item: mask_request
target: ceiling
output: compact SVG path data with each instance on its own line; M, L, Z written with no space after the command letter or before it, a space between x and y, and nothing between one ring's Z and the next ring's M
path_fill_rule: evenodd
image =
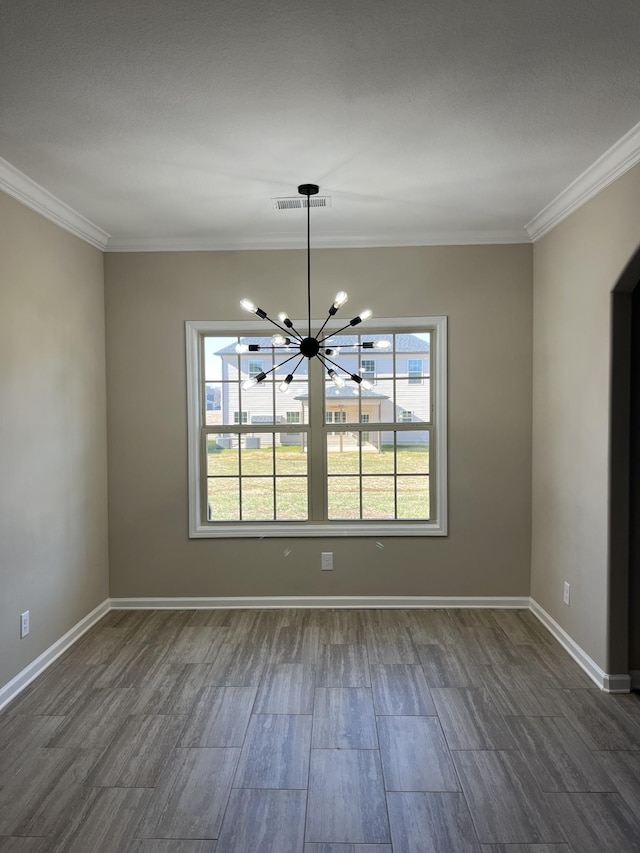
M525 224L640 121L640 5L636 0L341 0L56 0L2 0L0 7L0 156L111 236L111 249L300 247L305 244L304 212L273 210L272 198L295 195L298 183L315 181L332 200L330 208L312 212L312 245L339 246L528 241Z

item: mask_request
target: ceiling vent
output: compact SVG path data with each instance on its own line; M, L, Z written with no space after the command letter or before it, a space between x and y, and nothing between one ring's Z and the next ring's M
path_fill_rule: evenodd
M325 208L331 206L331 197L315 195L308 197L299 197L301 196L277 198L272 199L273 209L278 211L285 210L306 209L307 205L312 208Z

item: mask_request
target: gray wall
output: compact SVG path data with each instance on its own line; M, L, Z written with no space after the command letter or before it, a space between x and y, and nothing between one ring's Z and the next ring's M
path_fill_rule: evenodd
M320 316L340 288L349 291L351 312L370 305L379 316L449 315L449 483L450 535L446 538L389 538L379 550L374 538L229 540L189 540L187 533L187 455L184 320L244 319L237 301L247 295L272 314L285 308L292 317L306 314L306 265L303 251L283 251L107 254L105 261L107 356L111 596L426 595L529 595L531 490L532 246L503 246L322 250L312 251L312 284L315 313ZM334 573L320 572L320 551L334 550Z
M609 517L611 350L611 293L640 240L640 167L636 166L557 226L534 246L534 324L532 565L531 585L533 597L606 672L625 672L624 651L609 646L610 616L626 603L628 588L615 588L613 595L626 601L611 601ZM563 581L571 583L571 607L562 604Z
M105 366L103 264L101 253L0 192L0 590L0 685L5 684L108 596ZM28 609L31 615L31 634L19 640L19 613Z

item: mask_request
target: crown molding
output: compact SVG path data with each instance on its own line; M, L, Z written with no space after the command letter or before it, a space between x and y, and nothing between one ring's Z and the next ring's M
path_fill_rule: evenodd
M526 229L532 242L536 242L567 217L627 171L640 162L640 122L613 145L542 210L527 223Z
M312 248L382 248L463 245L522 244L531 242L524 228L511 231L444 232L425 234L404 235L400 237L391 237L380 235L365 238L360 235L337 234L314 237ZM292 237L285 235L273 235L265 238L238 239L231 241L217 241L214 236L209 238L169 237L160 238L152 237L132 238L112 236L105 251L122 253L135 252L166 252L219 251L307 249L299 235Z
M74 235L104 252L110 235L63 202L0 156L0 189L13 198Z

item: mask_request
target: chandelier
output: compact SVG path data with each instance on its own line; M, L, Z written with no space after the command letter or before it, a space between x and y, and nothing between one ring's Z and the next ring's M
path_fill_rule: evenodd
M321 362L329 378L337 388L344 388L347 380L351 381L361 388L371 390L372 384L357 373L351 373L334 361L341 349L362 350L377 349L384 350L390 347L390 340L362 341L341 346L332 345L330 339L349 328L358 325L372 316L372 310L364 310L335 332L323 334L328 322L349 299L345 291L338 292L321 327L312 336L311 302L310 249L310 197L319 193L319 186L314 184L303 184L298 187L299 194L306 196L307 220L307 286L308 326L306 336L298 331L285 311L278 314L278 323L265 312L246 297L239 302L243 309L269 322L281 331L272 336L271 345L249 344L237 344L235 350L239 353L255 352L269 350L276 356L288 356L267 371L258 373L243 383L243 389L248 390L264 381L268 375L294 360L299 359L279 386L279 390L286 394L296 371L305 358L309 360L316 358Z

